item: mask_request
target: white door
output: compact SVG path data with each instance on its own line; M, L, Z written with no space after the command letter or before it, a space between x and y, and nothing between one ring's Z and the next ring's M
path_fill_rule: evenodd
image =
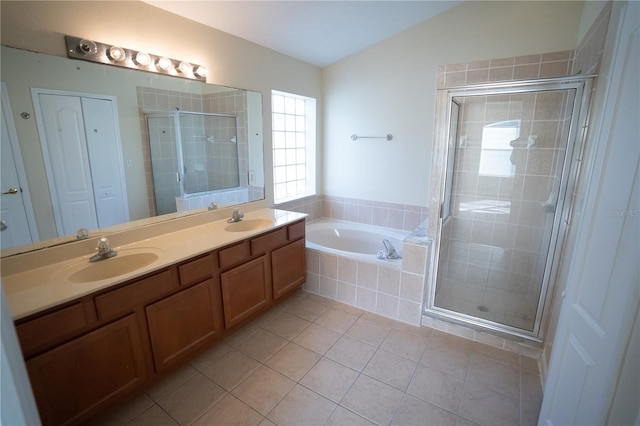
M87 148L81 102L79 97L44 94L38 94L44 137L40 136L46 144L45 163L49 163L48 175L50 179L49 183L55 212L60 213L55 217L59 236L74 234L81 228L94 229L98 227Z
M0 158L1 162L0 194L0 218L7 223L7 227L0 236L0 245L2 249L30 243L39 240L28 195L25 191L26 187L26 179L21 171L22 162L14 126L12 119L10 106L6 92L6 86L2 82L2 99L1 132L0 136L1 146Z
M640 91L640 3L631 1L624 6L614 5L614 11L620 10L620 15L612 15L612 24L621 16L620 25L611 29L618 30L610 62L606 51L603 63L602 80L598 84L603 92L604 105L600 127L592 141L598 143L581 217L576 218L573 225L579 227L575 253L571 258L566 289L553 348L540 416L539 424L558 425L581 424L607 424L607 416L621 368L621 361L630 338L634 317L639 304L640 224L640 136L638 95ZM633 418L638 412L638 406L628 407Z
M34 99L38 107L36 111L54 211L56 215L56 224L59 235L75 234L78 229L83 228L92 229L114 225L128 221L129 217L125 180L115 103L113 99L61 92L53 92L40 89L33 89Z
M89 160L91 171L98 224L101 228L129 221L128 208L124 192L125 184L122 172L122 163L119 151L116 120L111 100L100 99L82 98L82 108L84 116Z

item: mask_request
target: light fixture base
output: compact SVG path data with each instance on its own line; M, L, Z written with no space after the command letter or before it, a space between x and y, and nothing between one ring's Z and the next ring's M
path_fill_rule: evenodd
M186 61L177 60L144 52L111 45L91 40L67 35L65 39L67 50L67 56L70 58L148 72L206 82L206 76L192 71L200 68L207 69L200 65L191 64L192 69L188 72L179 71L180 64ZM112 48L123 51L125 56L116 59L110 50ZM159 61L165 66L158 66ZM166 63L170 61L170 66Z

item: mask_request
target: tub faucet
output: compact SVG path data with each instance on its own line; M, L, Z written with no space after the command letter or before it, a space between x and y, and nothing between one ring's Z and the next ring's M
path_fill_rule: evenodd
M386 254L386 258L389 259L398 259L401 257L400 256L395 249L391 243L388 239L383 239L383 244L385 248Z
M231 217L226 221L229 223L233 223L241 221L243 219L244 215L245 214L241 213L239 208L235 208L237 209L234 209Z
M98 242L98 253L89 259L90 262L94 262L107 259L116 256L117 252L111 248L108 240L106 237L102 237Z

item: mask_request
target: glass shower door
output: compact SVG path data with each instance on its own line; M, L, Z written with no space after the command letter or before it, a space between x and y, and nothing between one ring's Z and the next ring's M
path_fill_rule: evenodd
M575 89L549 90L533 90L453 96L451 100L451 125L457 119L457 126L449 132L455 139L450 142L443 209L440 244L434 304L435 308L454 312L460 316L498 324L528 332L534 332L549 271L558 224L558 200L563 198L563 175L576 93Z

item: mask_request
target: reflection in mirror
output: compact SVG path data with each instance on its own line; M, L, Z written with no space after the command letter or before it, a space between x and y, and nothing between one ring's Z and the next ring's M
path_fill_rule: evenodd
M155 196L155 207L158 214L172 213L178 210L185 210L185 201L199 199L208 204L222 205L218 200L224 197L228 201L232 192L240 195L231 202L235 204L248 201L248 189L240 187L238 148L239 144L235 116L231 115L176 111L175 113L164 113L147 115Z
M38 247L75 240L75 235L63 236L56 231L56 217L60 215L51 199L31 93L31 88L110 96L117 102L117 120L120 132L129 217L133 227L148 223L144 219L168 212L179 212L160 217L152 222L201 211L213 202L222 207L264 199L262 97L261 93L79 61L1 46L1 74L11 102L11 111L22 156L39 236L43 241ZM161 155L173 155L183 163L179 166L172 164L173 170L170 174L166 171L156 173L161 164L154 157L156 151L151 140L155 128L161 128L160 121L155 124L148 118L159 114L170 115L174 129L167 125L166 130L173 132L174 144L160 147ZM2 255L33 249L28 245L7 251L3 250ZM176 110L182 116L183 126L175 126ZM25 112L31 114L29 119L20 116ZM177 140L181 140L182 150L178 151ZM219 176L227 183L219 183ZM159 191L164 191L160 202ZM96 230L91 230L91 236L96 235Z

